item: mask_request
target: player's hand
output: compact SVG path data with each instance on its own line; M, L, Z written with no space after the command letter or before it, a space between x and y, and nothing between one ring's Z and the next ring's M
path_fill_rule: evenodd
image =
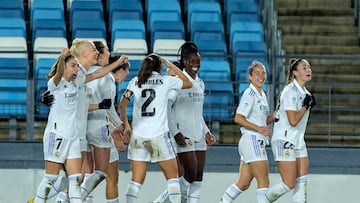
M309 111L309 107L310 109L313 102L312 100L312 96L308 94L306 94L306 95L303 102L303 107L305 107L307 111L308 109Z
M122 130L123 129L117 128L113 131L112 135L114 142L114 144L117 150L123 152L127 151L126 150L126 146L124 142L124 137L122 133L123 133Z
M123 126L124 127L123 134L124 139L124 143L128 143L130 142L131 132L131 128L129 124L126 125L125 123Z
M47 90L41 94L40 102L44 104L49 107L54 103L54 99L55 100L53 95L49 93L51 92L48 90Z
M215 144L216 143L216 139L214 135L209 132L207 132L205 136L205 139L207 146L211 146Z
M174 137L174 138L176 142L179 146L186 146L186 143L185 138L182 133L177 133Z
M126 55L121 55L119 59L118 60L123 64L128 63L128 56Z
M99 109L109 109L110 108L112 103L111 100L112 99L106 99L102 100L99 104Z

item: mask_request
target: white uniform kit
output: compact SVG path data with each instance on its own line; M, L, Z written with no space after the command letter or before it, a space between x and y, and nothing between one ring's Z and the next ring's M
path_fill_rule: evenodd
M64 163L65 159L80 158L81 156L79 148L80 146L77 124L78 125L77 119L79 96L79 91L78 87L82 86L81 80L75 80L75 82L69 82L62 78L56 87L52 77L48 82L48 88L51 94L53 94L56 101L51 107L49 112L48 121L44 134L44 156L45 160L51 161L59 163Z
M163 76L158 73L153 71L151 77L139 88L137 84L138 77L134 77L129 83L127 89L133 92L134 100L132 127L132 133L128 153L128 158L131 160L148 161L156 162L171 159L175 157L175 154L169 138L168 131L169 131L168 124L167 108L168 104L168 92L173 89L178 90L182 88L183 81L178 78L170 76Z
M87 132L86 137L89 144L101 148L110 148L110 144L106 109L100 109L88 112L87 128ZM105 75L105 76L87 83L87 86L91 94L89 101L90 104L99 104L102 100L111 98L111 79L109 74ZM89 69L89 73L93 72L100 68L99 66L94 66Z
M307 155L306 145L304 140L304 136L309 115L309 111L306 111L304 115L296 126L292 127L289 123L286 113L287 110L298 111L302 108L304 99L306 95L310 93L306 88L302 89L295 79L285 87L280 97L280 104L277 117L279 120L275 122L273 131L272 140L272 148L275 160L278 161L294 161L300 157L306 157Z
M244 92L242 96L239 104L237 108L236 113L242 115L250 122L258 126L267 126L266 121L269 114L269 108L267 99L266 95L262 89L261 95L251 83L250 85ZM242 160L246 163L262 160L267 160L267 155L265 147L266 147L267 139L265 136L253 130L250 130L243 127L240 128L242 136L239 142L238 146L238 150Z
M76 118L77 125L76 125L78 129L78 135L80 138L80 145L81 151L91 151L86 139L87 124L87 120L89 104L89 97L91 93L87 87L85 83L87 72L87 71L80 63L79 65L79 70L76 78L77 84L81 84L79 87L79 95L78 110Z
M203 113L204 93L205 87L204 83L197 75L194 80L184 69L183 72L186 76L192 82L193 86L188 89L182 89L178 91L177 97L173 105L172 112L174 117L169 121L171 134L174 136L180 132L185 136L186 141L188 145L181 147L175 145L178 153L199 150L206 150L206 143L204 138L206 133L210 131L209 130L203 118Z

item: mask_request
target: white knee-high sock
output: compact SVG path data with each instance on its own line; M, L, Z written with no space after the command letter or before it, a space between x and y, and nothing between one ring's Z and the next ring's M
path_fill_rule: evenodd
M67 192L65 192L61 191L58 195L56 201L54 202L59 203L64 203L69 202L69 197Z
M116 199L108 199L107 198L106 203L119 203L119 198L114 198Z
M188 191L188 187L189 189L190 184L182 175L179 179L180 188L181 194L182 199L187 199Z
M39 186L38 187L37 194L34 201L36 203L41 203L46 202L47 199L48 201L49 195L51 190L53 190L53 187L58 177L58 175L46 174L45 174Z
M126 203L135 203L135 202L137 199L138 194L142 186L142 184L141 184L133 181L129 181L131 182L129 183L125 194L126 194Z
M89 177L85 179L81 185L81 196L83 200L95 189L97 185L103 181L106 177L106 175L104 172L97 170L95 170Z
M294 189L293 198L293 202L296 203L306 203L307 201L307 184L308 176L306 175L304 176L298 177L296 180L296 185Z
M166 190L161 193L153 202L154 203L164 203L167 199L168 201L169 196L169 193L167 188Z
M188 203L197 203L199 201L201 192L202 182L200 181L195 181L191 183L189 187L188 194Z
M256 192L257 199L257 203L266 203L270 202L266 199L266 196L265 196L268 191L268 188L258 188Z
M230 203L234 201L242 192L243 191L239 189L235 183L231 184L233 185L230 185L224 193L220 201L220 203Z
M82 203L81 194L81 188L80 186L82 181L82 176L79 172L79 174L74 174L69 176L69 189L68 193L69 195L69 199L71 203Z
M266 194L266 198L271 202L273 202L279 198L286 193L290 191L290 190L286 184L282 182L278 184L273 186L274 187L269 188L268 192Z
M179 179L177 178L172 178L174 179L169 179L167 182L167 186L168 194L170 202L175 203L177 203L181 201L181 197L180 188Z

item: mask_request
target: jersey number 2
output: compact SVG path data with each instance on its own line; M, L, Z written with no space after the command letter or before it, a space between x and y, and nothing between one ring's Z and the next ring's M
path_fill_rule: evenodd
M143 90L142 91L142 97L144 98L148 97L147 98L145 102L144 103L141 108L142 112L142 116L154 116L155 114L155 108L152 109L152 111L147 111L147 109L150 104L155 98L156 97L155 90L153 89L145 89ZM147 92L149 92L148 96L147 96Z

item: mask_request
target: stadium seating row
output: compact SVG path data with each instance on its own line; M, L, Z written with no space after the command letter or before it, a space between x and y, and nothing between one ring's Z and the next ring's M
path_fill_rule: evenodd
M200 77L207 81L206 88L204 115L209 118L221 119L232 118L234 99L234 90L231 80L232 73L228 59L228 50L232 55L232 61L237 82L247 82L245 77L247 67L255 57L267 66L266 54L267 50L260 18L258 5L256 0L224 0L224 11L217 0L202 1L198 0L185 0L183 9L181 8L179 0L145 0L145 5L139 0L107 0L105 5L102 0L68 0L65 8L62 0L53 0L50 5L47 0L29 0L30 22L28 29L31 29L34 55L34 70L35 86L38 100L40 94L46 87L46 76L48 71L61 49L68 46L68 39L80 38L108 42L106 33L110 33L109 45L113 53L125 53L130 56L132 72L128 79L135 75L141 59L150 51L165 55L171 60L177 60L177 51L187 36L198 45L203 59L201 66ZM0 58L21 60L28 58L26 25L25 25L23 0L4 0L14 12L10 15L3 15L0 11L0 40L9 43L0 43ZM37 115L47 116L48 108L37 103L36 110ZM25 65L22 70L17 70L11 73L27 76L28 65ZM226 29L229 34L227 37L222 20L223 12L226 14ZM126 82L119 85L119 95L126 86ZM104 19L105 14L109 20L107 29ZM65 19L65 13L69 16L68 27ZM187 19L187 27L184 26L183 19ZM0 9L5 8L0 1ZM226 37L230 42L227 47ZM146 15L146 23L142 17ZM0 71L4 70L0 63ZM67 34L71 32L71 38Z

